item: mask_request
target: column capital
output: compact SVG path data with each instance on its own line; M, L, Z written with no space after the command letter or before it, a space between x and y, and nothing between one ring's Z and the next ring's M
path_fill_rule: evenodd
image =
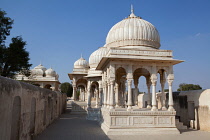
M152 78L151 82L153 86L156 86L157 82L157 80L153 79Z
M150 78L151 80L152 85L155 86L156 86L157 80L157 75L156 74L152 74Z
M169 79L168 80L168 85L171 86L172 86L173 80Z
M169 86L172 86L172 84L174 80L174 74L169 74L167 78L167 83L168 81Z
M114 84L115 80L114 79L110 79L110 83L109 81L110 84Z
M134 79L127 79L127 82L130 87L132 83L132 81Z

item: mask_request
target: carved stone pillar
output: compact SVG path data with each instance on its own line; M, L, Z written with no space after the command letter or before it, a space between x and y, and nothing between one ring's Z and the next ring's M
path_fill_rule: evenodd
M88 108L91 108L91 95L90 86L91 88L90 82L88 82L87 91L88 96L87 105Z
M85 101L86 91L85 87L84 89L83 93L84 91L83 101Z
M103 90L101 82L99 85L99 92L100 98L99 105L101 108L103 101Z
M78 96L79 101L82 100L82 95L83 97L81 87L79 87L79 98Z
M110 109L114 109L114 80L111 80L110 83Z
M161 95L162 93L161 97L162 105L162 110L167 110L166 106L165 105L166 98L164 90L165 85L165 81L166 82L164 78L161 80L161 93L162 91Z
M131 110L132 108L132 80L134 79L129 79L127 80L128 88L128 100L127 104L128 106L128 110Z
M76 100L76 79L74 77L72 81L73 94L73 100Z
M104 100L103 106L106 107L107 103L107 85L106 80L103 84L103 88Z
M110 102L110 82L108 80L107 85L107 108L109 108Z
M115 99L116 107L119 107L119 86L117 82L115 84L115 90L116 88L115 93Z
M174 75L173 74L169 74L167 79L169 87L169 99L168 104L169 106L168 111L174 111L174 106L173 108L174 103L173 105L173 99L172 88L172 84L174 79Z
M95 93L96 97L95 95L96 101L96 109L99 105L99 99L98 101L99 97L99 93L97 88L95 88Z
M76 85L73 85L73 100L76 100Z
M147 108L151 108L151 94L150 90L151 86L152 83L150 81L148 82L147 83L148 95Z
M156 96L156 88L157 78L156 74L152 74L151 78L152 88L152 107L151 111L158 111L157 106L157 102L156 99L157 101Z

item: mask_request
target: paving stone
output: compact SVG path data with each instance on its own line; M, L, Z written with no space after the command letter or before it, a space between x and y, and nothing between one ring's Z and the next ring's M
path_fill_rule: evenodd
M66 110L68 111L64 114L47 128L44 132L37 136L36 136L34 140L139 140L137 139L145 140L183 140L181 139L188 140L210 140L210 132L199 131L191 130L186 130L182 131L182 133L178 135L148 135L128 136L108 136L102 131L100 127L96 121L92 121L86 120L86 116L84 115L75 115L71 114L69 109Z

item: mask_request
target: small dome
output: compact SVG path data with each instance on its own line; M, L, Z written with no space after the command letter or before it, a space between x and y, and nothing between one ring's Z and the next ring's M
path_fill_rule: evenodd
M106 39L106 46L109 47L125 47L129 48L129 46L137 46L133 48L150 48L159 49L160 45L160 39L159 34L155 27L149 22L140 18L134 15L133 10L129 17L119 22L112 27L109 32Z
M40 69L44 71L45 73L46 69L42 64L40 64L33 69Z
M96 68L98 64L102 58L102 57L106 56L107 52L107 48L105 47L100 47L100 48L92 53L89 58L89 62L90 68Z
M74 64L74 68L88 68L89 66L87 61L82 57L81 58L77 60Z
M46 77L56 77L56 72L51 68L50 68L45 71Z
M41 64L35 67L35 68L31 70L31 74L34 75L39 76L43 76L45 71L46 71L46 68Z

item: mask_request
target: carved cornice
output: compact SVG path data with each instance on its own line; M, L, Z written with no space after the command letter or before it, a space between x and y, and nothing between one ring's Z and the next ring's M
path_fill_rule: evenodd
M110 111L109 114L111 116L125 116L123 115L128 116L158 116L156 115L167 116L176 115L176 111Z

